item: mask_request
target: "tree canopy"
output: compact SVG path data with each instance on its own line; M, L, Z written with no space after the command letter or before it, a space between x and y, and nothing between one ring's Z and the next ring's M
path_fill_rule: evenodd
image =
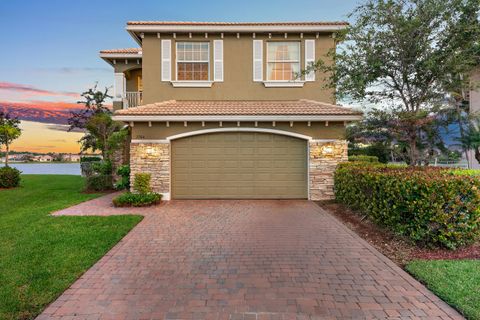
M3 144L6 148L5 161L6 166L8 166L8 159L10 148L10 144L21 135L21 130L19 126L20 124L20 119L13 117L11 117L9 113L0 112L0 148Z
M376 132L386 132L392 140L405 146L406 161L411 164L418 164L428 156L430 149L441 144L438 130L444 119L440 115L444 109L452 107L451 99L470 86L470 73L479 63L479 53L480 25L478 19L480 8L480 0L369 0L357 7L350 16L355 22L335 37L339 45L337 49L330 52L328 59L321 59L304 71L319 70L326 72L329 86L335 87L338 98L349 99L362 103L373 103L380 107L370 115L378 117ZM332 58L336 63L328 63Z

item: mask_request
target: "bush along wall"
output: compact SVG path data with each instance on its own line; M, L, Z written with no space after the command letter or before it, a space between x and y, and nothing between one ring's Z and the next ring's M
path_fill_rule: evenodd
M472 242L478 238L480 230L480 180L472 176L457 174L448 170L435 168L423 168L395 167L377 164L355 163L345 163L338 166L334 178L336 200L367 215L376 222L389 228L395 232L404 235L421 244L431 246L442 246L452 249Z
M134 177L133 189L134 193L128 192L124 193L118 196L112 200L114 206L119 207L127 207L129 206L138 207L155 205L159 203L163 195L153 192L150 183L151 179L151 175L148 173L136 173Z

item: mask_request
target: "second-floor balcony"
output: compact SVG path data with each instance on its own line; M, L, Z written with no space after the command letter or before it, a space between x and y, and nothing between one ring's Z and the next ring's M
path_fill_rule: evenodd
M140 91L127 91L126 94L125 98L126 100L124 108L127 108L136 107L142 104L142 92Z

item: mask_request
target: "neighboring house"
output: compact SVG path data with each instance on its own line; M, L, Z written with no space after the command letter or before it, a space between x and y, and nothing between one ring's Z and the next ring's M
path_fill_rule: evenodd
M34 161L41 162L51 162L55 159L50 155L37 155L39 156L34 156L33 159Z
M63 157L64 161L73 162L80 162L80 160L81 156L77 154L64 154Z
M131 177L140 172L151 173L153 190L164 195L164 199L331 199L333 195L333 174L336 164L347 159L347 144L345 140L345 127L348 122L361 119L361 113L335 104L334 89L325 89L325 74L310 73L299 78L297 74L309 64L326 55L335 45L334 34L348 25L342 22L258 23L138 22L128 22L126 29L142 48L135 49L102 50L99 56L113 66L115 74L114 107L116 111L113 119L130 124L132 135L130 150Z
M29 155L30 154L22 153L20 154L10 154L8 155L8 159L9 161L20 162L25 161L25 160Z

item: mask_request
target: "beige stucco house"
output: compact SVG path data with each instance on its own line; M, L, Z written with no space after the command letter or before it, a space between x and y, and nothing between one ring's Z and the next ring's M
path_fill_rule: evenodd
M167 199L331 199L333 195L333 172L337 163L347 159L347 146L344 135L346 124L361 119L361 113L335 104L334 90L325 88L326 74L310 73L299 78L298 73L311 63L325 56L335 45L335 33L348 26L342 22L256 23L235 23L135 21L127 23L126 29L139 45L139 48L107 50L100 51L100 57L113 66L115 74L114 106L115 110L114 119L127 123L131 128L130 160L132 179L137 172L151 172L153 188Z

